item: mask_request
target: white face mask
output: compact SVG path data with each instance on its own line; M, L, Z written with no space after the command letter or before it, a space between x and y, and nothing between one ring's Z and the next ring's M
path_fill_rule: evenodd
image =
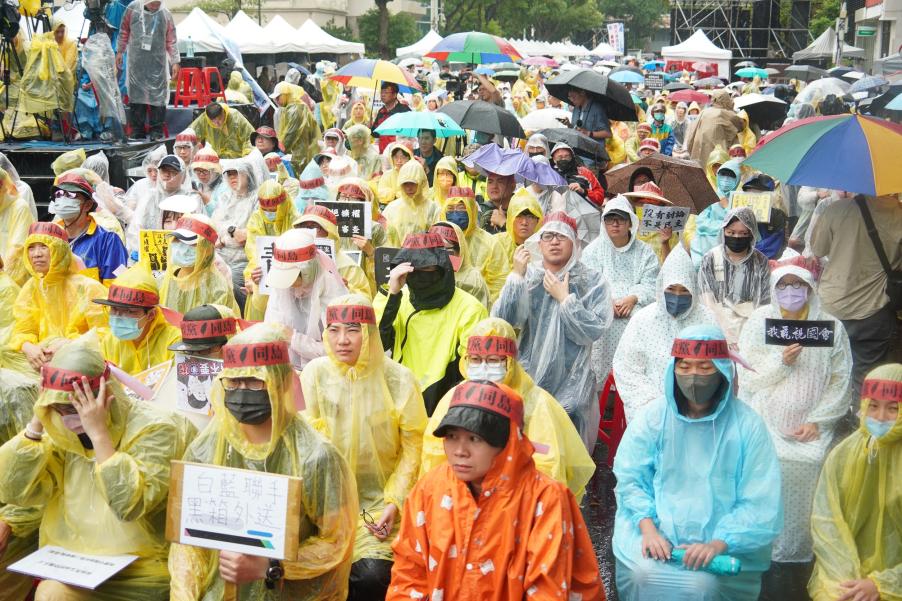
M497 383L503 382L507 372L506 362L496 363L485 362L480 364L468 364L467 371L467 380L485 380Z
M64 197L52 200L48 208L49 212L66 221L76 218L81 214L81 203L79 199L75 199Z

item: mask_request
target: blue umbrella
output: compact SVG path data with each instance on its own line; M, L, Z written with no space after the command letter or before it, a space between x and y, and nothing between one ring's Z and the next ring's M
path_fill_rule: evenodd
M567 181L549 165L534 162L529 156L520 150L508 149L503 149L494 143L490 143L461 160L466 166L477 169L483 174L492 173L504 176L509 175L514 175L522 182L537 183L544 186L567 186Z
M417 136L420 130L426 129L435 131L436 137L443 138L466 135L466 133L451 117L444 113L425 111L408 111L408 112L393 114L374 130L381 135L389 135L411 137Z
M632 71L624 70L609 75L609 79L622 84L640 84L644 83L645 79L642 75Z
M873 89L881 87L890 83L885 78L877 76L866 76L853 83L849 90L850 94L869 91Z
M653 71L663 67L666 63L662 60L655 60L645 63L642 67L642 69L645 70Z
M757 76L762 79L767 79L769 75L765 69L754 67L747 67L737 70L735 73L736 76L742 78L753 78Z
M885 108L891 110L902 111L902 93L898 94L893 100L888 103Z

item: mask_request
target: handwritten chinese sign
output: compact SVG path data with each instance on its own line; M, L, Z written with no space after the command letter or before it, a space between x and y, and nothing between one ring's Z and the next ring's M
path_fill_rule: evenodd
M207 415L212 415L212 408L209 401L209 394L215 377L222 369L223 361L178 353L176 357L177 399L176 405L179 410Z
M752 209L758 223L769 223L771 216L771 210L773 199L773 192L734 192L731 198L732 208L748 207Z
M273 259L274 243L277 236L257 236L255 239L255 250L258 260L257 264L261 267L263 275L258 286L258 293L262 296L268 296L270 293L270 289L266 284L267 275L271 268Z
M144 265L153 272L157 273L165 271L167 264L167 256L171 233L165 230L141 230L139 233L139 262Z
M674 233L683 231L690 213L690 209L686 207L674 206L663 206L651 204L644 204L642 212L642 216L639 229L639 234L653 233L667 227L671 228Z
M797 343L805 347L833 347L836 326L833 320L821 321L765 319L765 344L786 346Z
M349 238L355 235L361 235L368 239L372 236L372 208L370 202L352 201L333 202L325 201L319 201L315 204L329 209L336 216L339 236L343 238Z
M11 571L43 579L55 580L70 585L93 590L137 559L135 555L98 556L72 552L60 547L47 545L7 567Z

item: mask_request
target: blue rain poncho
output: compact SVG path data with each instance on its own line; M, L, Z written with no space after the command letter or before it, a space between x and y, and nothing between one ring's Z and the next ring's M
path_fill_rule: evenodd
M759 415L734 396L734 367L729 359L714 359L715 366L730 384L712 415L693 420L678 413L674 371L676 359L672 359L665 374L665 394L630 421L615 460L617 510L612 548L617 560L617 586L621 601L755 601L759 594L761 575L770 565L771 543L783 527L780 467L767 430ZM640 520L651 517L661 535L673 545L705 543L718 539L727 543L726 553L742 561L741 575L724 577L684 569L679 565L642 558ZM677 338L696 340L724 340L719 328L703 325L682 329Z

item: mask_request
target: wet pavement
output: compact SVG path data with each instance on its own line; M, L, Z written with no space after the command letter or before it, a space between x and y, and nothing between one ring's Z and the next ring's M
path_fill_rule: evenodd
M594 458L597 466L596 472L588 485L582 508L584 517L598 561L601 576L604 583L607 601L618 601L614 580L614 559L611 546L613 531L615 508L614 490L615 480L613 473L606 463L607 449L604 444L598 443L595 448Z

